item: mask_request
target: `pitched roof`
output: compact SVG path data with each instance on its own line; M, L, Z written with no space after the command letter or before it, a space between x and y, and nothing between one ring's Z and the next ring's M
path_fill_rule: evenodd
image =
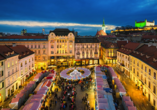
M5 59L9 57L11 57L19 54L17 53L8 46L6 45L0 45L0 53L1 59Z
M126 45L127 43L127 41L117 41L118 48L122 48L121 47Z
M102 36L108 35L102 30L98 31L97 31L96 35L104 35Z
M9 45L10 48L19 54L19 59L23 58L30 55L34 53L34 52L29 49L23 45L17 45L15 46Z
M99 40L95 37L76 37L75 39L75 43L99 43Z
M119 48L121 49L116 50L120 52L128 55L137 48L140 44L141 43L137 43L129 42L129 43L125 45L126 46Z
M144 35L143 34L142 39L157 39L157 35Z
M56 36L67 36L70 32L74 33L74 31L71 31L67 28L57 28L54 30L49 32L51 33L51 32L55 33Z
M105 48L118 48L118 47L117 43L114 43L104 40L104 37L98 37L99 42L101 42L101 46L103 46ZM112 46L114 47L111 47Z
M131 53L131 55L139 59L152 67L156 69L157 69L157 50L156 46L149 46L145 44L143 45Z

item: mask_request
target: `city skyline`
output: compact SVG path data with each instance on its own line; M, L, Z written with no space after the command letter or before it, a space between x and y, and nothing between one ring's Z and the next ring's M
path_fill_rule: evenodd
M40 1L26 1L28 2L20 1L13 1L7 0L9 1L1 1L0 14L1 12L0 19L0 32L11 33L16 34L20 34L21 30L23 29L27 29L27 32L34 33L42 32L42 28L45 28L45 31L47 35L51 29L52 31L53 29L62 27L63 28L69 28L70 30L75 29L73 30L78 31L79 35L95 35L97 31L101 29L101 26L103 22L103 18L105 19L105 23L107 32L108 33L116 27L119 26L124 26L129 25L134 26L134 24L135 20L139 21L143 21L146 19L149 21L153 21L153 20L157 21L156 8L157 10L157 1L153 0L146 0L134 1L136 0L130 1L118 0L108 1L110 0L104 1L98 1L100 2L94 1L50 1L46 2Z

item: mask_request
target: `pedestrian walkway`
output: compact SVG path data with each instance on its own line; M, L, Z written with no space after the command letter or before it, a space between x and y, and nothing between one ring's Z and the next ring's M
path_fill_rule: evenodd
M153 110L153 108L151 104L150 103L142 93L142 91L138 89L138 88L133 81L129 78L123 73L121 72L116 68L114 68L115 72L118 76L120 80L125 88L127 92L127 95L129 95L134 103L138 110Z

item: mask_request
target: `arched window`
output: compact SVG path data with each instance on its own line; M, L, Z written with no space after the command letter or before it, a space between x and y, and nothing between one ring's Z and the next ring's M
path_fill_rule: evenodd
M23 67L23 64L21 62L21 67Z

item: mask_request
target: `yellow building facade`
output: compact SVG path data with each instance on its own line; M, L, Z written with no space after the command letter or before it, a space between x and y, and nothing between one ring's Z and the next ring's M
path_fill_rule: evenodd
M151 46L143 45L138 49L132 52L130 56L130 64L129 62L130 68L130 79L135 82L139 89L143 91L143 93L147 98L150 103L157 109L157 77L157 67L156 69L157 62L157 58L156 54L157 50L155 46ZM143 49L145 50L143 53Z

